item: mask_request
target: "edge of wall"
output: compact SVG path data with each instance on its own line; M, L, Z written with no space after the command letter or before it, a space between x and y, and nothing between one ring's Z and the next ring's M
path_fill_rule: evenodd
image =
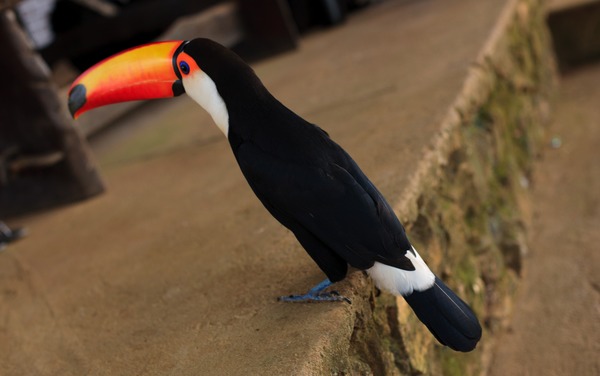
M490 362L495 333L506 325L521 268L521 257L527 253L527 229L530 216L527 197L533 159L538 155L545 124L549 121L551 104L557 84L556 68L545 19L546 13L544 2L537 0L509 0L486 43L475 60L466 81L440 126L437 137L424 155L411 183L393 204L417 249L426 249L428 262L434 271L471 304L484 326L483 338L476 350L467 354L456 353L439 345L418 321L403 299L379 292L365 277L357 273L349 277L354 293L352 309L348 310L349 331L330 338L329 352L321 353L319 364L307 364L299 370L299 374L441 374L452 375L485 374Z

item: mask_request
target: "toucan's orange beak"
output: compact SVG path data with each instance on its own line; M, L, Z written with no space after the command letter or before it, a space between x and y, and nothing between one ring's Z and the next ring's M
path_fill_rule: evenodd
M76 118L83 113L94 108L110 104L127 101L171 97L181 95L184 91L176 61L177 56L185 43L184 41L169 41L148 44L130 49L103 60L90 68L79 76L72 85L69 92L68 106L72 116Z

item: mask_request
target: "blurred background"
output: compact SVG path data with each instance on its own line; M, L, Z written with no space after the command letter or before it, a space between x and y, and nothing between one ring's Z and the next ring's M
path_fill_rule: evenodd
M5 48L5 55L19 57L3 63L5 88L3 97L5 105L1 113L0 152L4 166L1 170L0 216L14 215L95 195L102 191L101 179L87 161L85 146L77 145L82 141L69 128L70 120L64 118L64 101L69 85L81 72L104 58L130 47L157 40L180 40L197 36L209 37L234 50L248 61L254 61L295 49L302 35L311 31L342 24L349 13L370 5L368 0L326 1L173 1L169 2L146 0L118 1L23 0L2 2L4 12L2 44ZM88 137L136 105L127 104L106 110L80 125L82 137ZM21 109L26 102L29 108L26 114ZM21 83L36 82L36 88ZM14 122L23 122L28 125L13 126ZM32 66L23 67L25 61Z

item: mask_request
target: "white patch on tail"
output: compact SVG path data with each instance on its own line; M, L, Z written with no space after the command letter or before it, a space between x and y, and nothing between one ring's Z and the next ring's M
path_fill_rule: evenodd
M367 269L367 273L371 276L378 288L384 289L395 295L399 295L406 296L411 294L414 290L419 291L423 291L433 287L435 280L435 276L430 270L424 261L413 247L412 249L416 255L416 258L411 252L407 250L405 255L412 263L415 268L415 271L407 271L377 262L375 262L373 267Z

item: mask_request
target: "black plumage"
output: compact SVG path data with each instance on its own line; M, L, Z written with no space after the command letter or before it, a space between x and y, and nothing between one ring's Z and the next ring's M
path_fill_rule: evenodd
M230 51L207 40L186 46L184 51L192 56L198 55L197 64L214 82L227 107L229 115L229 129L228 138L237 161L246 179L257 196L272 215L295 234L299 241L332 282L345 278L348 264L359 269L368 269L377 261L406 270L414 270L414 266L401 251L411 249L403 228L387 201L364 174L350 156L321 129L301 118L282 104L269 93L249 66Z
M470 307L432 273L409 242L403 227L388 203L351 157L319 127L306 121L286 107L270 94L250 67L230 50L208 39L196 39L188 42L168 42L139 47L150 61L142 75L134 75L136 82L120 81L111 85L97 85L98 77L112 76L122 65L108 62L91 69L93 79L85 73L74 83L70 94L71 112L75 115L101 105L135 98L129 86L142 79L143 90L138 89L139 99L171 96L179 93L161 85L174 83L184 88L188 94L209 112L217 125L226 135L241 170L253 191L271 214L291 231L328 278L304 295L285 297L283 301L330 300L347 300L323 291L326 287L346 277L348 265L367 271L379 286L404 297L419 318L441 343L459 351L473 350L481 336L482 328ZM169 65L157 67L157 56L163 53L160 62ZM126 60L133 55L123 53L117 59Z
M183 49L213 81L226 106L229 117L228 139L241 170L256 195L271 214L294 234L303 247L333 283L346 277L348 265L364 270L371 268L377 262L407 271L415 271L415 266L407 256L407 251L416 255L399 220L386 200L349 155L320 128L308 122L287 108L269 93L251 68L235 54L210 40L196 39ZM471 309L436 276L433 285L423 291L415 290L404 296L419 318L441 343L459 351L470 351L475 347L481 336L481 326Z

